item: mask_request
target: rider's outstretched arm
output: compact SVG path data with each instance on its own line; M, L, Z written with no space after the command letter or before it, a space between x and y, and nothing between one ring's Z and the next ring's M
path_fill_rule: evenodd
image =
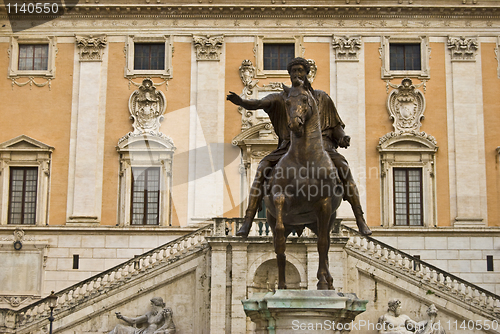
M227 95L227 100L231 101L231 102L248 110L267 109L271 106L271 102L267 99L259 99L261 100L253 99L242 99L240 96L233 92L229 92L231 93Z

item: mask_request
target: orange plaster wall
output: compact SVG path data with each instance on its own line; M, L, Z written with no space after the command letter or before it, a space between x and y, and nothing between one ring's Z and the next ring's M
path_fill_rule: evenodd
M367 177L366 181L367 193L367 205L366 210L367 224L370 226L377 226L381 225L380 217L381 217L380 169L379 154L376 148L380 137L393 130L392 123L389 118L386 106L387 95L385 83L381 78L381 62L379 52L380 43L365 43L365 101L366 111L365 115L366 129L366 169ZM375 170L379 171L376 173L372 172Z
M55 148L52 157L52 161L50 181L49 214L49 225L61 225L66 223L69 153L70 129L72 97L74 44L66 44L58 43L58 53L56 59L56 77L51 83L51 90L48 86L39 87L27 85L23 87L13 86L10 80L5 77L0 81L0 91L2 95L2 105L0 109L0 115L2 122L0 134L0 143L23 134L42 142ZM9 43L0 43L0 64L5 64L4 69L6 73L9 61L7 51L9 47ZM35 78L35 82L44 83L44 78ZM17 82L23 83L28 80L20 77Z
M172 139L177 149L174 155L173 174L173 181L175 188L173 195L173 204L175 208L172 215L172 225L177 226L185 223L180 221L179 216L187 216L187 195L189 128L190 71L190 58L186 56L191 53L191 43L174 43L175 52L173 59L173 77L168 83L168 87L165 92L165 84L156 87L164 93L167 101L165 119L162 123L160 131ZM119 155L116 150L117 141L133 129L132 122L129 118L128 101L130 96L137 87L131 85L130 90L128 81L124 76L125 59L123 55L124 43L109 43L108 86L107 95L104 162L104 181L102 211L102 225L113 225L117 224L119 177ZM164 80L157 78L153 78L154 83L159 83ZM133 82L140 83L143 78L135 78Z
M237 109L238 107L226 100L225 104L224 137L225 146L224 151L225 181L224 204L224 217L238 217L241 203L240 195L241 183L241 177L238 170L228 167L231 163L234 167L235 163L234 158L240 151L239 147L232 147L230 144L233 138L241 132L241 115ZM244 87L239 75L239 68L244 59L250 59L255 67L255 58L253 52L254 43L226 43L225 86L225 91L226 95L230 91L240 95ZM240 158L237 156L238 162Z
M166 96L167 102L167 108L165 119L162 123L161 131L172 139L176 148L174 155L173 166L173 179L174 187L172 197L173 201L172 226L184 226L187 224L188 202L189 158L188 153L189 149L190 103L191 73L191 43L182 42L175 42L174 47L175 51L172 59L173 65L173 78L170 80L167 92L163 90Z
M128 81L124 77L125 59L123 55L124 43L109 43L108 52L109 52L106 105L105 139L104 148L103 186L102 209L101 225L117 225L119 170L119 155L116 149L119 139L132 130L132 123L129 119L128 103L128 99L134 90L134 85L128 90Z
M498 156L496 148L500 146L500 106L498 102L498 96L500 96L500 79L498 79L496 69L498 65L494 50L496 46L495 43L481 43L481 50L483 97L484 124L485 138L485 147L487 190L488 226L500 226L500 170Z
M303 57L307 59L313 59L315 62L318 69L317 74L312 85L314 89L318 89L330 93L330 43L304 43L305 52Z
M432 51L430 60L431 78L427 83L427 88L424 96L426 100L425 118L422 122L421 130L435 137L438 145L438 150L436 154L436 161L437 203L438 226L450 226L451 222L450 213L449 171L448 156L447 110L446 105L446 85L445 56L446 46L442 43L431 43L430 46Z

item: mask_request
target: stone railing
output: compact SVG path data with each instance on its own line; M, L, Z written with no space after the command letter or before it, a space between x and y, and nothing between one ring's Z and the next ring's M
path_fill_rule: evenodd
M420 281L421 283L426 284L438 289L444 293L458 299L467 304L475 307L493 319L497 319L500 315L500 296L497 295L430 264L371 237L365 237L360 235L358 231L344 225L341 228L341 233L349 238L346 248L351 250L367 258L371 261L375 261L384 265L392 267Z
M205 239L212 234L213 225L208 225L193 232L165 244L85 280L54 294L58 297L58 305L55 311L58 313L70 308L86 300L102 294L118 285L131 279L139 274L156 268L161 265L168 264L181 258L185 255L206 245ZM26 307L14 312L16 316L15 322L18 329L28 326L41 320L47 320L50 311L47 297L38 301Z
M214 222L214 236L226 236L230 237L235 236L237 232L243 223L243 218L222 218L213 218ZM265 218L255 218L253 221L252 227L249 233L248 237L267 237L272 235L271 229L267 223ZM308 229L304 229L302 236L305 237L314 236L314 233ZM289 237L298 237L293 232Z

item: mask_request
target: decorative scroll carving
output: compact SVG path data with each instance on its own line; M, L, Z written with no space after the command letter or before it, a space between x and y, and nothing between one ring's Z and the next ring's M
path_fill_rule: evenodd
M404 78L400 85L396 86L394 90L389 95L387 105L391 120L393 120L394 131L402 133L405 132L420 131L421 121L424 117L423 115L425 108L425 100L422 92L418 90L409 78Z
M242 61L242 65L239 68L240 77L245 87L243 93L248 96L252 95L253 91L252 91L259 81L260 80L255 80L256 70L251 61L247 59L246 59Z
M170 139L159 131L160 123L163 119L163 115L166 109L166 100L164 95L161 91L157 91L151 79L144 79L142 84L139 89L133 92L129 99L129 111L131 115L131 119L134 121L133 126L134 130L121 139L120 142L129 138L144 135L146 134L163 138Z
M93 35L87 36L89 37L76 36L76 44L79 49L80 61L102 61L102 57L103 51L107 44L106 36L93 37Z
M308 62L310 66L310 71L308 75L307 76L309 82L312 84L316 76L317 72L317 66L314 60L312 59L307 59Z
M476 38L467 38L463 36L459 37L449 37L447 42L447 46L451 53L451 61L475 61L475 57L479 45Z
M12 84L12 89L14 89L14 85L18 85L16 86L21 87L28 85L28 83L30 87L30 91L32 89L33 85L37 87L43 87L47 85L48 85L49 90L51 90L51 80L53 79L48 78L46 82L40 83L35 82L35 77L31 76L32 77L28 77L28 81L27 81L23 83L17 81L17 78L11 78Z
M165 79L164 81L157 83L153 82L153 85L156 87L163 86L161 85L165 84L165 91L169 90L168 89L169 81L169 79ZM130 91L131 86L134 85L135 87L139 87L143 84L141 83L137 83L131 80L133 79L129 78L129 82L128 87ZM147 79L152 79L148 77Z
M495 58L497 59L497 77L500 78L500 36L498 36L497 39L496 46L494 50L495 54Z
M341 37L337 37L333 37L332 45L336 55L336 61L358 61L362 43L360 37L351 37L347 36Z
M193 38L196 54L196 58L198 61L203 60L212 60L219 61L220 59L221 49L224 41L224 37L222 36L193 36Z

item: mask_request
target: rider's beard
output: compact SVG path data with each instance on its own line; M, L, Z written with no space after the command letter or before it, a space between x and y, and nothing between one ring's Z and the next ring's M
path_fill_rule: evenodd
M304 83L304 79L299 76L298 76L291 78L292 84L292 85L296 87L298 86L302 86Z

